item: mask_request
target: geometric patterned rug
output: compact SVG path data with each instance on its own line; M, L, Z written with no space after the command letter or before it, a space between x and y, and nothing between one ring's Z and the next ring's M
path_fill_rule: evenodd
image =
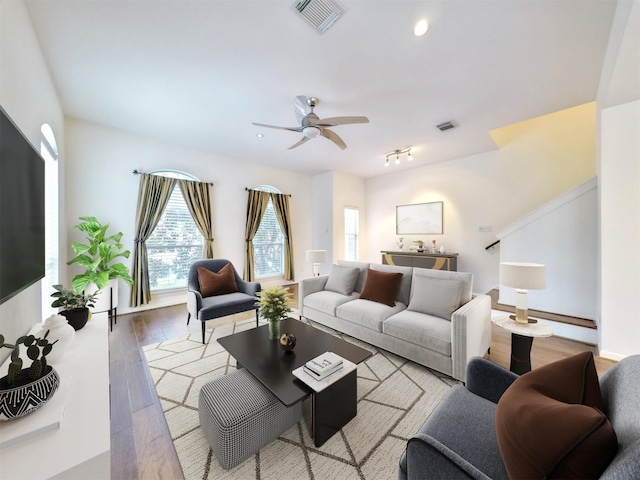
M452 385L459 383L449 377L315 323L310 325L341 337L372 352L372 356L357 366L358 415L320 448L314 446L304 419L255 455L231 470L222 470L200 429L197 408L199 391L202 385L235 369L236 361L216 342L217 338L255 327L255 320L249 319L208 329L206 345L201 344L201 333L150 345L143 348L163 411L186 479L253 479L260 480L279 479L396 479L398 462L408 439L415 433Z

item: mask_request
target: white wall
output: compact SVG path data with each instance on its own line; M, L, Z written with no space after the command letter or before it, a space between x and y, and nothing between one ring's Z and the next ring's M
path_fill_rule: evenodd
M140 177L131 173L135 169L144 172L160 169L173 169L188 172L203 181L215 183L212 189L214 250L214 257L229 259L241 273L244 268L244 259L247 194L245 188L263 184L271 185L292 196L290 200L294 240L294 265L297 278L311 275L312 267L305 262L305 250L311 246L311 197L312 184L310 176L296 173L164 142L155 139L127 133L76 119L67 118L67 201L66 222L69 238L66 248L67 255L71 255L70 242L81 239L82 235L73 227L79 216L89 215L111 225L113 232L122 231L124 244L132 251L133 246L135 214ZM155 295L151 303L141 308L152 308L185 301L184 290L172 295ZM121 281L118 311L124 313L128 311L130 289Z
M333 195L334 189L332 172L326 172L322 174L316 175L312 178L313 192L313 206L311 214L312 222L312 240L311 249L327 251L327 261L319 264L319 273L323 275L329 273L330 267L334 260L333 241L334 235L333 212Z
M50 124L56 138L60 153L60 169L64 170L64 126L62 110L52 81L23 2L19 0L3 1L0 10L0 104L22 131L39 151L41 126L45 123ZM41 306L40 281L0 306L0 331L10 342L27 332L33 324L43 320L41 316ZM10 352L4 348L0 353L0 360L6 358Z
M598 315L598 250L597 246L598 234L598 224L597 217L598 205L597 182L594 178L550 202L496 234L500 241L500 261L540 263L546 265L547 281L546 288L541 290L530 290L528 294L528 305L530 309L586 318L597 321ZM508 305L515 305L515 289L500 285L499 302Z
M638 296L640 292L640 136L640 100L601 110L601 161L600 172L601 194L601 322L600 349L603 356L618 359L628 355L640 353L640 305Z
M496 231L595 175L595 105L587 104L506 127L500 134L501 149L414 169L392 173L367 180L366 185L367 198L368 246L365 261L381 262L380 250L395 250L398 237L395 233L395 205L440 201L444 202L444 234L407 236L404 241L406 246L419 237L429 244L433 238L449 252L458 253L458 270L474 273L474 292L485 293L498 285L499 249L484 249L496 240L493 233L478 232L479 227L489 225ZM420 161L416 152L414 162Z

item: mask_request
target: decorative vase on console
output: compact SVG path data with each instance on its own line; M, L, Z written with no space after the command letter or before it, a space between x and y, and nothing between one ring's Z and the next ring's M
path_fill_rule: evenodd
M404 237L399 237L399 242L398 240L397 245L399 250L403 250L404 245L403 240Z
M76 331L73 326L69 324L67 318L61 315L52 315L42 323L42 329L34 335L37 337L44 337L45 333L49 331L47 338L50 344L57 341L55 349L47 357L48 364L54 364L60 361L73 342Z

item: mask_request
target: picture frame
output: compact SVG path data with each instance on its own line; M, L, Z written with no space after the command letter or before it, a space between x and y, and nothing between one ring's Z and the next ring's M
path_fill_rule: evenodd
M443 201L438 202L434 202L396 206L396 235L427 234L443 234Z

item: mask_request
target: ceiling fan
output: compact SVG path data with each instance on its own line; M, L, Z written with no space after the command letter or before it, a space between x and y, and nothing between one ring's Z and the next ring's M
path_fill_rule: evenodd
M301 126L295 127L283 127L257 123L253 122L253 125L271 128L300 132L303 134L303 138L288 149L296 148L311 139L321 135L333 142L342 149L346 148L345 142L334 132L328 128L340 125L366 123L370 122L366 116L347 116L333 117L321 119L314 113L314 109L320 101L314 97L297 96L294 104L296 117Z

